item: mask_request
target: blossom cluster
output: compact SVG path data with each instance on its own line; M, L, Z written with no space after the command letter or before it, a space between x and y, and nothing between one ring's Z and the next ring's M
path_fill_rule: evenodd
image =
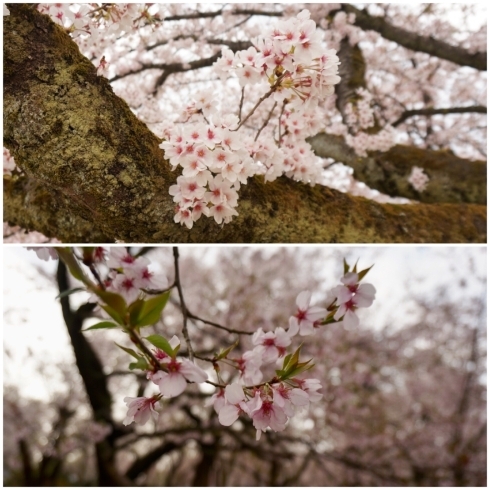
M149 397L125 397L124 401L128 409L124 424L143 424L159 416L155 406L161 399L177 397L186 390L188 383L210 383L219 389L208 401L213 405L221 425L230 426L242 415L250 418L257 432L257 440L265 430L282 431L296 413L322 397L320 379L298 377L313 367L311 360L305 361L300 360L300 346L293 352L288 352L296 336L315 335L321 326L341 322L348 328L358 326L357 309L372 306L376 292L373 285L360 283L370 268L359 272L344 262L344 274L339 285L329 291L325 300L325 307L313 305L311 292L306 290L297 295L295 312L290 316L287 331L282 325L267 333L260 327L251 337L252 348L241 353L240 357L232 357L231 353L239 342L221 351L212 358L200 358L211 363L217 381L209 381L209 374L194 362L194 355L187 332L183 330L189 357L178 356L181 342L175 334L169 341L159 334L140 337L140 329L157 323L169 298L171 288L179 284L178 280L170 287L164 275L151 272L149 259L143 255L134 256L124 247L114 247L108 250L102 247L88 247L76 250L61 246L56 250L41 247L35 251L44 259L59 257L66 264L73 276L85 284L92 295L91 301L97 301L111 319L92 326L87 330L120 327L138 351L116 344L137 360L128 367L144 371L148 379L159 388L159 392ZM87 266L97 280L97 284L88 279L80 266L80 262ZM263 381L265 372L275 365L275 375ZM223 374L219 365L222 361L234 371ZM106 276L102 278L98 270L102 265L107 269ZM147 299L149 289L155 295ZM77 290L69 290L68 295Z
M423 192L426 188L430 179L424 172L424 169L416 166L413 166L411 170L410 176L408 177L408 181L417 192Z
M334 50L325 50L322 44L322 32L316 29L315 21L311 20L309 10L304 10L295 17L281 22L267 30L265 34L252 40L253 46L247 50L234 53L226 47L223 51L223 57L214 64L223 77L231 71L236 74L242 86L260 83L265 81L269 84L274 100L281 103L287 100L291 108L305 110L315 106L318 102L335 93L333 86L341 80L337 74L339 62Z
M247 116L241 117L241 103L238 115L218 113L214 95L209 91L204 91L184 110L185 128L169 127L164 131L165 141L160 145L173 168L181 166L183 170L170 192L176 205L175 222L183 224L190 229L201 216L213 217L218 224L230 222L237 214L238 190L254 174L263 174L266 181L271 181L283 174L298 181L313 184L319 181L322 167L305 138L319 130L319 120L316 109L320 101L333 94L333 85L341 81L337 74L339 62L334 50L325 50L321 42L322 36L306 9L295 18L279 22L274 28L252 41L253 47L234 53L228 48L223 49L222 56L213 66L222 78L235 73L243 88L259 84L258 92L265 92ZM275 103L255 139L237 132L267 98ZM281 105L277 138L270 132L261 133L267 124L277 104Z
M129 304L136 300L142 293L142 289L164 289L168 288L168 279L163 275L157 275L149 269L150 262L145 256L136 257L132 256L124 247L112 247L107 255L106 266L112 269L105 281L106 290L120 294L126 301ZM99 262L104 259L104 249L100 249Z

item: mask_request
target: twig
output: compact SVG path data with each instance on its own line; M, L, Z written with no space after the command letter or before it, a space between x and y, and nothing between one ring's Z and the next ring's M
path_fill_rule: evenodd
M286 101L283 102L283 103L279 117L278 126L278 147L282 146L281 145L281 120L284 110L286 103Z
M243 124L249 119L261 103L265 100L274 92L276 87L277 87L277 81L272 88L265 94L260 98L253 108L245 118L240 123L238 127L233 131L238 131Z
M267 117L263 124L258 131L254 140L256 142L262 130L266 127L270 120L273 112L275 109L277 105L277 100L274 104Z
M185 304L183 293L180 280L179 267L179 256L178 247L173 247L174 262L175 274L175 284L177 288L182 308L183 320L183 334L187 347L189 354L189 358L192 362L194 358L194 352L190 340L187 328L188 309Z
M239 103L239 111L238 116L240 123L241 121L242 113L242 109L243 105L244 97L245 86L242 87L240 102Z
M214 322L207 320L201 318L193 314L186 308L187 317L192 319L197 320L209 325L226 331L230 333L240 334L245 335L253 335L253 332L248 332L229 328Z

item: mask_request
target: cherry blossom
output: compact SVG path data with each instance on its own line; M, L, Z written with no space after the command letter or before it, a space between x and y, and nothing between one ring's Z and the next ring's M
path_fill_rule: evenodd
M254 351L260 354L264 363L267 364L274 362L279 358L284 356L286 352L286 347L291 344L291 339L289 335L282 327L278 327L274 332L270 332L264 333L261 327L253 334L252 341L255 346Z
M227 386L226 385L224 399L225 397L225 404L221 406L218 412L219 416L219 421L222 425L227 426L232 425L238 418L239 414L247 410L247 407L245 403L245 395L243 390L243 386L236 382Z
M416 191L421 192L425 190L430 179L421 167L413 166L411 170L410 176L408 177L408 181Z
M344 285L335 287L335 293L337 296L337 303L339 307L334 316L335 319L338 320L343 317L344 324L350 328L358 327L359 320L355 312L356 308L369 307L373 303L376 291L374 287L370 284L359 284L359 276L357 273L349 272L342 277L341 281Z
M142 397L125 397L124 401L128 407L127 415L123 422L124 425L128 425L134 422L140 425L144 425L149 420L151 415L155 421L159 414L154 407L159 398L158 395L150 398Z
M252 385L257 384L261 382L263 376L262 372L260 368L262 364L262 357L259 352L255 351L247 351L243 354L241 358L236 359L237 364L240 371L243 382L248 385L248 384Z
M326 317L327 313L326 309L321 307L310 306L311 294L309 291L304 291L299 293L296 299L296 303L298 308L297 313L289 319L289 328L288 333L291 337L298 333L303 336L310 335L315 333L314 323Z
M186 388L187 382L204 383L208 378L207 373L189 360L181 358L172 359L165 364L168 372L158 371L151 376L151 380L158 385L161 393L165 397L175 397L181 394Z
M48 261L51 259L55 260L58 259L58 255L55 248L51 247L26 247L27 250L30 250L35 251L36 254L41 260Z

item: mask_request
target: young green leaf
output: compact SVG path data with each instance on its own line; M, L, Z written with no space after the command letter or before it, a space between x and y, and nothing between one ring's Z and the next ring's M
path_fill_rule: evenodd
M110 292L111 291L106 291L96 288L93 292L98 296L110 307L119 314L120 318L124 318L126 314L127 308L126 302L122 296L116 293Z
M73 277L79 280L91 288L95 286L88 278L84 273L80 265L74 255L70 247L58 247L57 252L59 257L65 264L68 268L70 272Z
M85 288L74 288L72 289L71 289L64 291L57 296L56 297L55 299L60 299L68 296L77 292L83 291L87 291L86 290Z
M344 275L348 272L350 268L348 264L345 259L344 257L343 261L344 271Z
M144 357L139 357L137 361L138 362L133 362L129 364L129 368L130 370L139 369L144 370L148 370L149 368L147 361Z
M116 343L115 343L117 346L132 356L137 359L140 359L141 356L136 353L133 349L129 348L127 348Z
M134 326L142 327L155 324L160 320L161 314L163 310L166 305L170 295L170 290L163 293L150 299L145 301L142 307Z
M84 331L99 329L117 328L119 326L109 321L102 321L104 322L100 322L88 328L83 330Z
M116 322L117 323L122 326L124 325L124 320L118 312L109 306L107 305L100 305L100 307L110 315Z
M358 280L361 281L370 270L373 266L373 265L368 268L358 273Z
M234 348L238 346L239 340L237 340L234 344L229 347L225 349L221 349L219 353L216 356L216 360L218 360L225 359Z
M173 358L175 357L175 353L170 344L165 338L157 334L156 334L146 337L146 338L151 344L158 348L162 350L168 355Z
M140 299L138 299L129 305L128 310L130 317L130 325L132 326L136 324L138 317L139 316L144 304L144 300Z

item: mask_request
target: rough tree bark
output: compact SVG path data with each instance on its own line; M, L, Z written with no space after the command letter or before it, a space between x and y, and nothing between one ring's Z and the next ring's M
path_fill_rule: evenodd
M254 178L240 193L239 216L222 228L209 219L200 219L191 231L173 222L174 205L167 189L176 179L158 146L161 141L133 115L126 103L116 96L105 78L97 76L95 68L79 51L75 44L63 30L29 6L11 4L9 16L4 17L4 144L10 150L23 174L11 176L4 184L4 218L10 223L37 230L67 242L107 242L117 240L137 243L176 242L272 242L486 242L486 207L473 204L444 204L384 205L318 186L311 187L282 178L266 185L261 178Z

